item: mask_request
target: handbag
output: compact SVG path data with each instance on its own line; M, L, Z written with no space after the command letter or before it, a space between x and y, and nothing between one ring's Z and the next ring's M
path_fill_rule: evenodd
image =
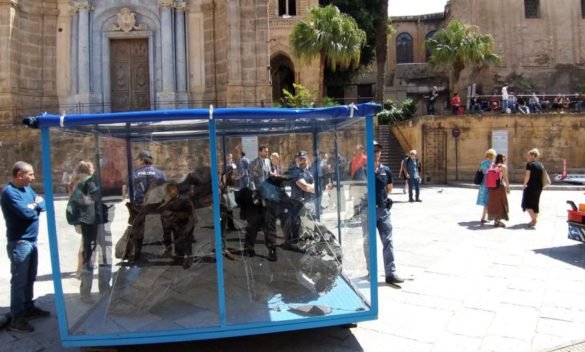
M542 177L542 188L545 188L551 184L551 180L545 168L543 166Z
M482 183L484 174L483 173L480 168L475 172L474 179L474 184L477 185L481 185Z

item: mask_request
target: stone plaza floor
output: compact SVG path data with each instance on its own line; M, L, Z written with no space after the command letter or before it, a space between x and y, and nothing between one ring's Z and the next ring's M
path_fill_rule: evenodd
M475 205L477 190L473 188L432 186L421 190L422 203L410 203L400 187L396 188L392 195L395 202L392 211L396 260L400 275L408 279L399 287L385 285L382 270L378 274L380 311L378 320L361 323L352 329L337 327L226 339L158 345L120 347L121 351L327 351L551 351L585 340L585 244L567 239L567 200L585 203L585 195L582 188L560 187L556 190L545 190L541 199L541 216L535 229L527 227L529 217L520 209L521 191L514 189L509 196L510 220L503 229L480 223L481 208ZM33 321L36 331L30 334L21 334L0 330L0 351L61 351L56 316L46 319ZM47 235L41 235L39 245L40 257L39 276L35 291L39 305L55 312ZM4 253L0 258L0 312L7 312L9 304L9 261ZM0 237L0 246L5 247L4 227L2 222ZM378 268L382 267L381 250L378 246ZM43 218L41 233L45 233L46 224Z

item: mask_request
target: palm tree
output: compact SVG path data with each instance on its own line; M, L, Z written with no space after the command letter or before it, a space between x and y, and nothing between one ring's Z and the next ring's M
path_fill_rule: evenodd
M375 41L376 63L377 67L376 76L376 101L382 104L384 99L385 75L385 67L387 59L387 40L388 36L393 34L395 30L390 24L388 18L388 0L378 0L378 8L377 6L378 17L374 23L375 25Z
M293 55L298 58L305 59L309 64L314 58L319 57L319 85L317 99L317 106L321 105L323 98L323 87L325 63L333 70L357 67L360 61L361 49L364 45L366 40L365 32L360 29L354 19L347 15L340 12L337 7L330 5L322 8L315 7L310 9L308 19L299 21L294 27L289 37Z
M501 57L494 52L494 45L492 36L481 34L478 27L464 24L457 21L451 21L446 27L436 32L431 38L427 39L426 44L429 47L431 54L429 61L429 68L442 68L446 69L449 79L449 87L451 93L458 92L458 82L462 71L468 66L475 69L484 67L490 64L496 64L501 61Z

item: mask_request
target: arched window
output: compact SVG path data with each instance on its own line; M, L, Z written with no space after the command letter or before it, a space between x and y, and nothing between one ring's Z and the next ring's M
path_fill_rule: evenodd
M397 64L404 63L413 63L413 38L409 33L403 32L398 35L396 39L396 60Z
M431 52L429 48L427 47L425 47L425 61L429 61L431 54ZM436 32L435 30L434 30L430 32L425 36L425 40L427 40L433 37Z
M278 3L278 12L279 16L283 16L285 15L292 16L296 16L296 0L279 0Z
M540 18L539 0L524 0L525 12L525 17L528 18Z

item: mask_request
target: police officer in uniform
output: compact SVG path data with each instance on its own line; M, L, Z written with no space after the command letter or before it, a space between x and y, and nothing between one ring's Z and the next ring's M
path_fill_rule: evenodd
M286 228L287 228L289 245L294 246L298 240L301 222L300 218L303 207L310 215L315 216L315 181L313 176L309 169L308 158L308 153L305 151L300 151L295 156L295 165L289 169L288 174L292 181L291 188L291 196L293 203L290 210Z
M153 157L149 150L142 150L137 157L140 167L133 173L133 181L134 189L133 202L134 210L138 212L141 216L135 220L137 229L133 231L134 253L131 261L138 261L141 256L142 245L144 236L144 223L149 209L143 204L147 193L153 186L160 185L167 181L163 172L153 166ZM165 248L169 249L172 242L170 236L165 233L164 238Z
M374 141L374 149L375 189L376 211L376 224L383 247L383 257L385 276L385 282L389 284L397 284L405 281L396 273L396 268L394 260L394 252L390 209L392 205L392 201L389 196L393 188L393 177L390 168L380 163L382 147L378 142ZM364 235L364 251L366 255L366 260L369 273L369 254L368 256L369 241L368 222L366 217L362 223Z

